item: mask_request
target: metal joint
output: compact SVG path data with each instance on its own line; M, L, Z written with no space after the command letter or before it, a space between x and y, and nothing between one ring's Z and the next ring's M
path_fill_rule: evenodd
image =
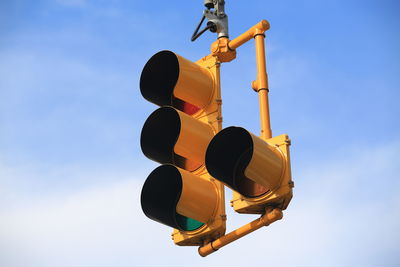
M253 38L255 38L260 35L264 37L265 39L265 34L263 33L256 33Z
M258 92L262 90L267 90L265 91L269 92L269 89L267 88L259 88L261 89L257 89L254 91Z

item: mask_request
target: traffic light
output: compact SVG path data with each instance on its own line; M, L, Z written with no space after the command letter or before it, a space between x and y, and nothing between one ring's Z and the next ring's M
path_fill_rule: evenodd
M270 26L267 20L261 21L233 40L224 35L222 30L227 30L227 19L223 9L224 1L214 0L217 7L215 11L206 10L193 36L201 34L198 30L205 17L211 22L210 17L220 21L219 34L222 34L211 46L211 54L194 63L170 51L162 51L152 56L143 69L140 80L140 89L144 98L160 107L149 116L143 127L141 135L141 149L148 158L163 164L150 173L145 182L141 194L141 206L146 216L153 220L174 228L172 238L177 245L199 245L199 255L206 256L234 241L282 218L282 210L286 209L292 197L292 186L289 149L290 140L286 134L272 137L269 115L268 89L264 44L265 32ZM220 64L232 61L236 56L236 49L251 39L255 40L257 72L257 79L252 82L252 88L258 93L260 105L261 133L260 138L241 127L231 127L221 130L222 126L220 80ZM241 213L262 214L259 218L225 234L224 184L234 191L231 203L235 211Z
M287 135L282 135L264 140L257 136L240 127L228 127L218 133L212 140L207 148L206 157L206 168L211 175L229 187L234 191L231 203L235 211L240 213L263 214L267 207L278 208L282 210L286 209L292 197L292 190L293 184L291 177L289 149L290 141Z
M208 144L216 133L221 129L221 110L219 64L216 58L212 56L205 57L194 63L170 51L161 51L150 58L143 69L140 80L140 90L144 98L160 107L149 116L144 125L141 134L141 147L144 154L149 158L162 164L147 176L141 194L141 206L145 215L151 219L174 228L172 238L177 245L200 245L224 235L226 218L224 203L224 189L223 184L211 177L205 167L205 156Z
M290 156L289 152L290 140L286 134L273 137L270 125L268 96L269 88L266 67L264 39L266 30L270 28L268 21L262 20L237 38L228 42L228 47L232 50L251 39L255 39L257 74L257 79L252 82L252 88L258 93L260 105L261 133L260 138L240 127L228 127L218 133L212 140L207 148L205 164L208 171L211 175L229 187L234 191L231 203L235 211L240 213L265 214L267 209L276 208L282 210L286 209L292 197L293 183L291 177Z

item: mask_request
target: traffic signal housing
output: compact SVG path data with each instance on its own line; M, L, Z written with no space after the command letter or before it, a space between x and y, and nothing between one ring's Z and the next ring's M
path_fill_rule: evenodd
M163 164L150 173L145 182L141 194L141 203L143 211L149 218L174 228L172 237L176 245L200 245L199 254L203 257L240 238L282 218L282 210L286 209L292 197L293 183L291 177L289 148L290 140L286 134L273 137L270 124L268 96L269 89L266 68L264 40L266 31L270 26L267 20L262 20L235 39L230 40L226 37L218 38L211 46L211 54L194 63L170 51L162 51L152 56L143 69L140 80L140 90L145 99L161 107L149 116L144 125L141 135L141 149L148 158ZM260 105L261 133L260 138L240 127L231 127L221 130L222 125L219 63L232 61L236 56L236 49L251 39L255 40L257 72L257 79L252 82L252 88L258 93ZM231 204L236 212L263 215L225 235L225 225L224 184L234 190Z
M202 245L207 241L216 239L225 233L225 222L224 189L223 184L211 177L205 167L205 156L208 144L216 133L221 129L221 110L219 64L216 58L211 56L205 57L194 63L170 51L161 51L150 58L143 69L140 80L140 87L141 93L145 99L161 107L153 112L146 121L141 132L141 147L144 154L149 158L162 164L147 177L141 192L141 206L145 215L151 219L174 228L172 238L177 245Z
M265 43L264 44L265 32L271 27L267 20L262 20L241 35L227 43L228 49L233 50L251 39L255 39L255 45L257 72L257 78L252 83L252 88L259 95L261 127L261 137L257 136L240 127L229 127L219 132L211 141L206 151L206 168L211 175L235 191L231 203L235 211L240 213L261 214L267 215L267 211L275 208L281 210L286 209L292 197L292 190L293 184L291 176L289 147L291 142L286 134L273 137L270 123L269 104L268 96L269 88L266 70Z
M289 149L290 141L287 135L282 135L264 140L257 136L240 127L228 127L218 133L212 140L207 148L206 157L206 166L209 173L214 177L229 187L234 191L231 203L235 211L240 213L261 214L265 213L267 207L279 208L282 210L286 209L292 197L292 191L293 183L291 179L290 160Z

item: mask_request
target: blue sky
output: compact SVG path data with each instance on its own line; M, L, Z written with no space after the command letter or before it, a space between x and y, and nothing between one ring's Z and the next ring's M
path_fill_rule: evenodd
M141 187L146 177L158 164L145 158L140 151L139 138L141 128L147 117L156 107L142 98L139 91L140 72L149 57L160 50L169 49L193 61L209 54L209 46L216 36L207 32L194 43L189 40L203 9L203 1L115 1L69 0L39 1L0 1L0 266L175 266L189 263L193 266L228 264L232 266L260 264L287 266L398 266L400 262L400 212L399 181L400 161L397 153L400 149L399 103L400 63L399 5L397 1L312 1L226 1L226 11L229 16L230 36L234 38L262 19L266 19L272 24L266 39L272 129L275 136L286 132L292 139L292 171L295 184L294 197L282 220L227 246L206 258L199 258L196 247L176 247L170 239L171 229L146 218L141 210L139 200ZM250 85L255 78L254 42L250 42L237 49L237 60L221 66L224 126L242 126L254 133L259 134L258 100ZM256 216L234 214L228 206L228 231L252 220ZM227 189L227 204L231 194Z

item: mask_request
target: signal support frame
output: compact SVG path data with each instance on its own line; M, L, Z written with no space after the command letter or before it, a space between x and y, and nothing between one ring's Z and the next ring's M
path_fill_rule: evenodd
M280 189L275 191L273 190L262 196L263 200L262 204L255 207L250 198L244 198L238 193L234 193L234 197L231 203L235 210L240 213L262 213L261 217L237 229L210 242L205 242L203 246L199 247L199 254L204 257L216 251L220 248L252 232L283 218L282 210L286 208L292 197L293 182L291 178L289 148L290 144L290 140L287 135L282 135L272 138L272 133L270 123L270 117L268 95L269 90L266 69L265 44L264 45L265 31L269 29L270 25L267 20L263 20L258 23L239 36L232 40L225 37L217 39L211 46L211 54L207 57L215 57L220 63L229 62L236 58L236 48L242 45L253 38L255 39L256 58L257 68L257 79L251 83L252 87L259 95L261 129L261 138L269 144L277 146L285 163L282 173L281 180L282 185ZM272 196L273 201L278 200L281 205L268 206Z

